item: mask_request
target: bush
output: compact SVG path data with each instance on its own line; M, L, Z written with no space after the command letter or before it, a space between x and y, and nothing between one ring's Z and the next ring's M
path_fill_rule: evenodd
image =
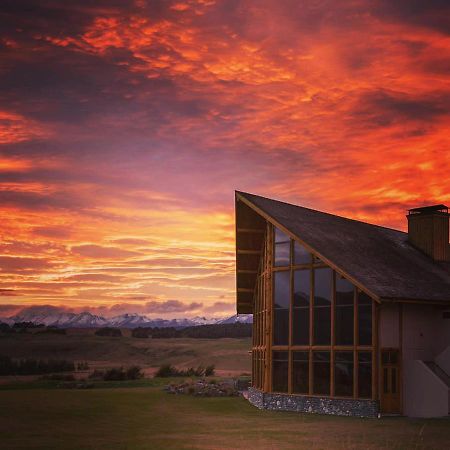
M214 376L215 374L215 367L214 365L210 365L205 368L205 373L203 374L207 377L210 376Z
M77 371L85 371L89 370L89 364L86 362L78 362L77 365Z
M105 370L95 370L89 375L89 379L94 379L106 381L115 381L134 380L142 378L144 375L140 367L136 366L132 366L126 369L122 367L118 367Z
M65 335L67 334L65 329L61 328L52 327L48 327L43 330L36 333L39 334L50 334Z
M169 364L160 366L154 377L160 377L164 378L171 377L197 377L210 376L214 375L215 371L214 365L210 365L205 368L203 366L199 366L196 368L191 367L187 369L179 369Z
M120 329L119 328L107 327L103 327L105 328L101 328L95 331L95 335L100 336L119 337L123 336L122 335L122 333Z
M133 329L131 333L131 336L135 338L149 338L152 329L150 328L143 328L139 327L134 329Z
M29 359L15 360L7 356L0 356L0 375L30 375L51 373L64 372L71 372L75 370L74 362L63 360L45 360Z
M71 374L50 374L48 375L44 375L40 378L44 380L61 381L75 381L75 377Z

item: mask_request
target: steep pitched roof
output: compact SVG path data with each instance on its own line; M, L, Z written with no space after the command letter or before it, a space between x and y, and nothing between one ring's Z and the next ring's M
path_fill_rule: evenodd
M243 192L236 192L236 200L243 202L257 213L301 242L325 262L348 277L378 300L396 300L450 302L450 263L437 263L409 244L407 240L407 233L396 230L309 209ZM239 221L237 208L236 220Z

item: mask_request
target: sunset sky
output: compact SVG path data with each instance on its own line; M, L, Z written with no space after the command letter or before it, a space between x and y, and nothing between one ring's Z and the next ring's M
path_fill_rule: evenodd
M440 0L348 0L339 2L323 0L228 0L148 1L2 0L0 7L0 293L0 317L11 315L24 305L53 305L76 311L87 310L108 316L130 311L160 317L223 316L234 314L234 189L245 191L404 230L406 208L435 203L450 203L450 2Z

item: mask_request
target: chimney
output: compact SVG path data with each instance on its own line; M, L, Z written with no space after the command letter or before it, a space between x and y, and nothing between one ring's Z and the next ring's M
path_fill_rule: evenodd
M435 261L450 261L449 240L449 215L447 206L441 204L437 205L410 209L407 216L408 222L408 240L412 245L423 252Z

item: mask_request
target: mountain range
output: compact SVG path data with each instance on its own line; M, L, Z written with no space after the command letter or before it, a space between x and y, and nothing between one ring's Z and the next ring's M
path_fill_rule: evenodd
M39 324L63 328L88 328L109 327L126 328L149 327L156 327L161 328L168 327L183 328L193 326L212 324L252 323L252 314L247 314L235 315L225 318L211 318L201 317L174 319L150 318L144 315L128 313L108 318L85 311L80 313L63 312L50 308L44 308L34 307L24 309L17 314L7 318L0 318L0 321L11 325L15 323L24 322L31 322L37 325Z

